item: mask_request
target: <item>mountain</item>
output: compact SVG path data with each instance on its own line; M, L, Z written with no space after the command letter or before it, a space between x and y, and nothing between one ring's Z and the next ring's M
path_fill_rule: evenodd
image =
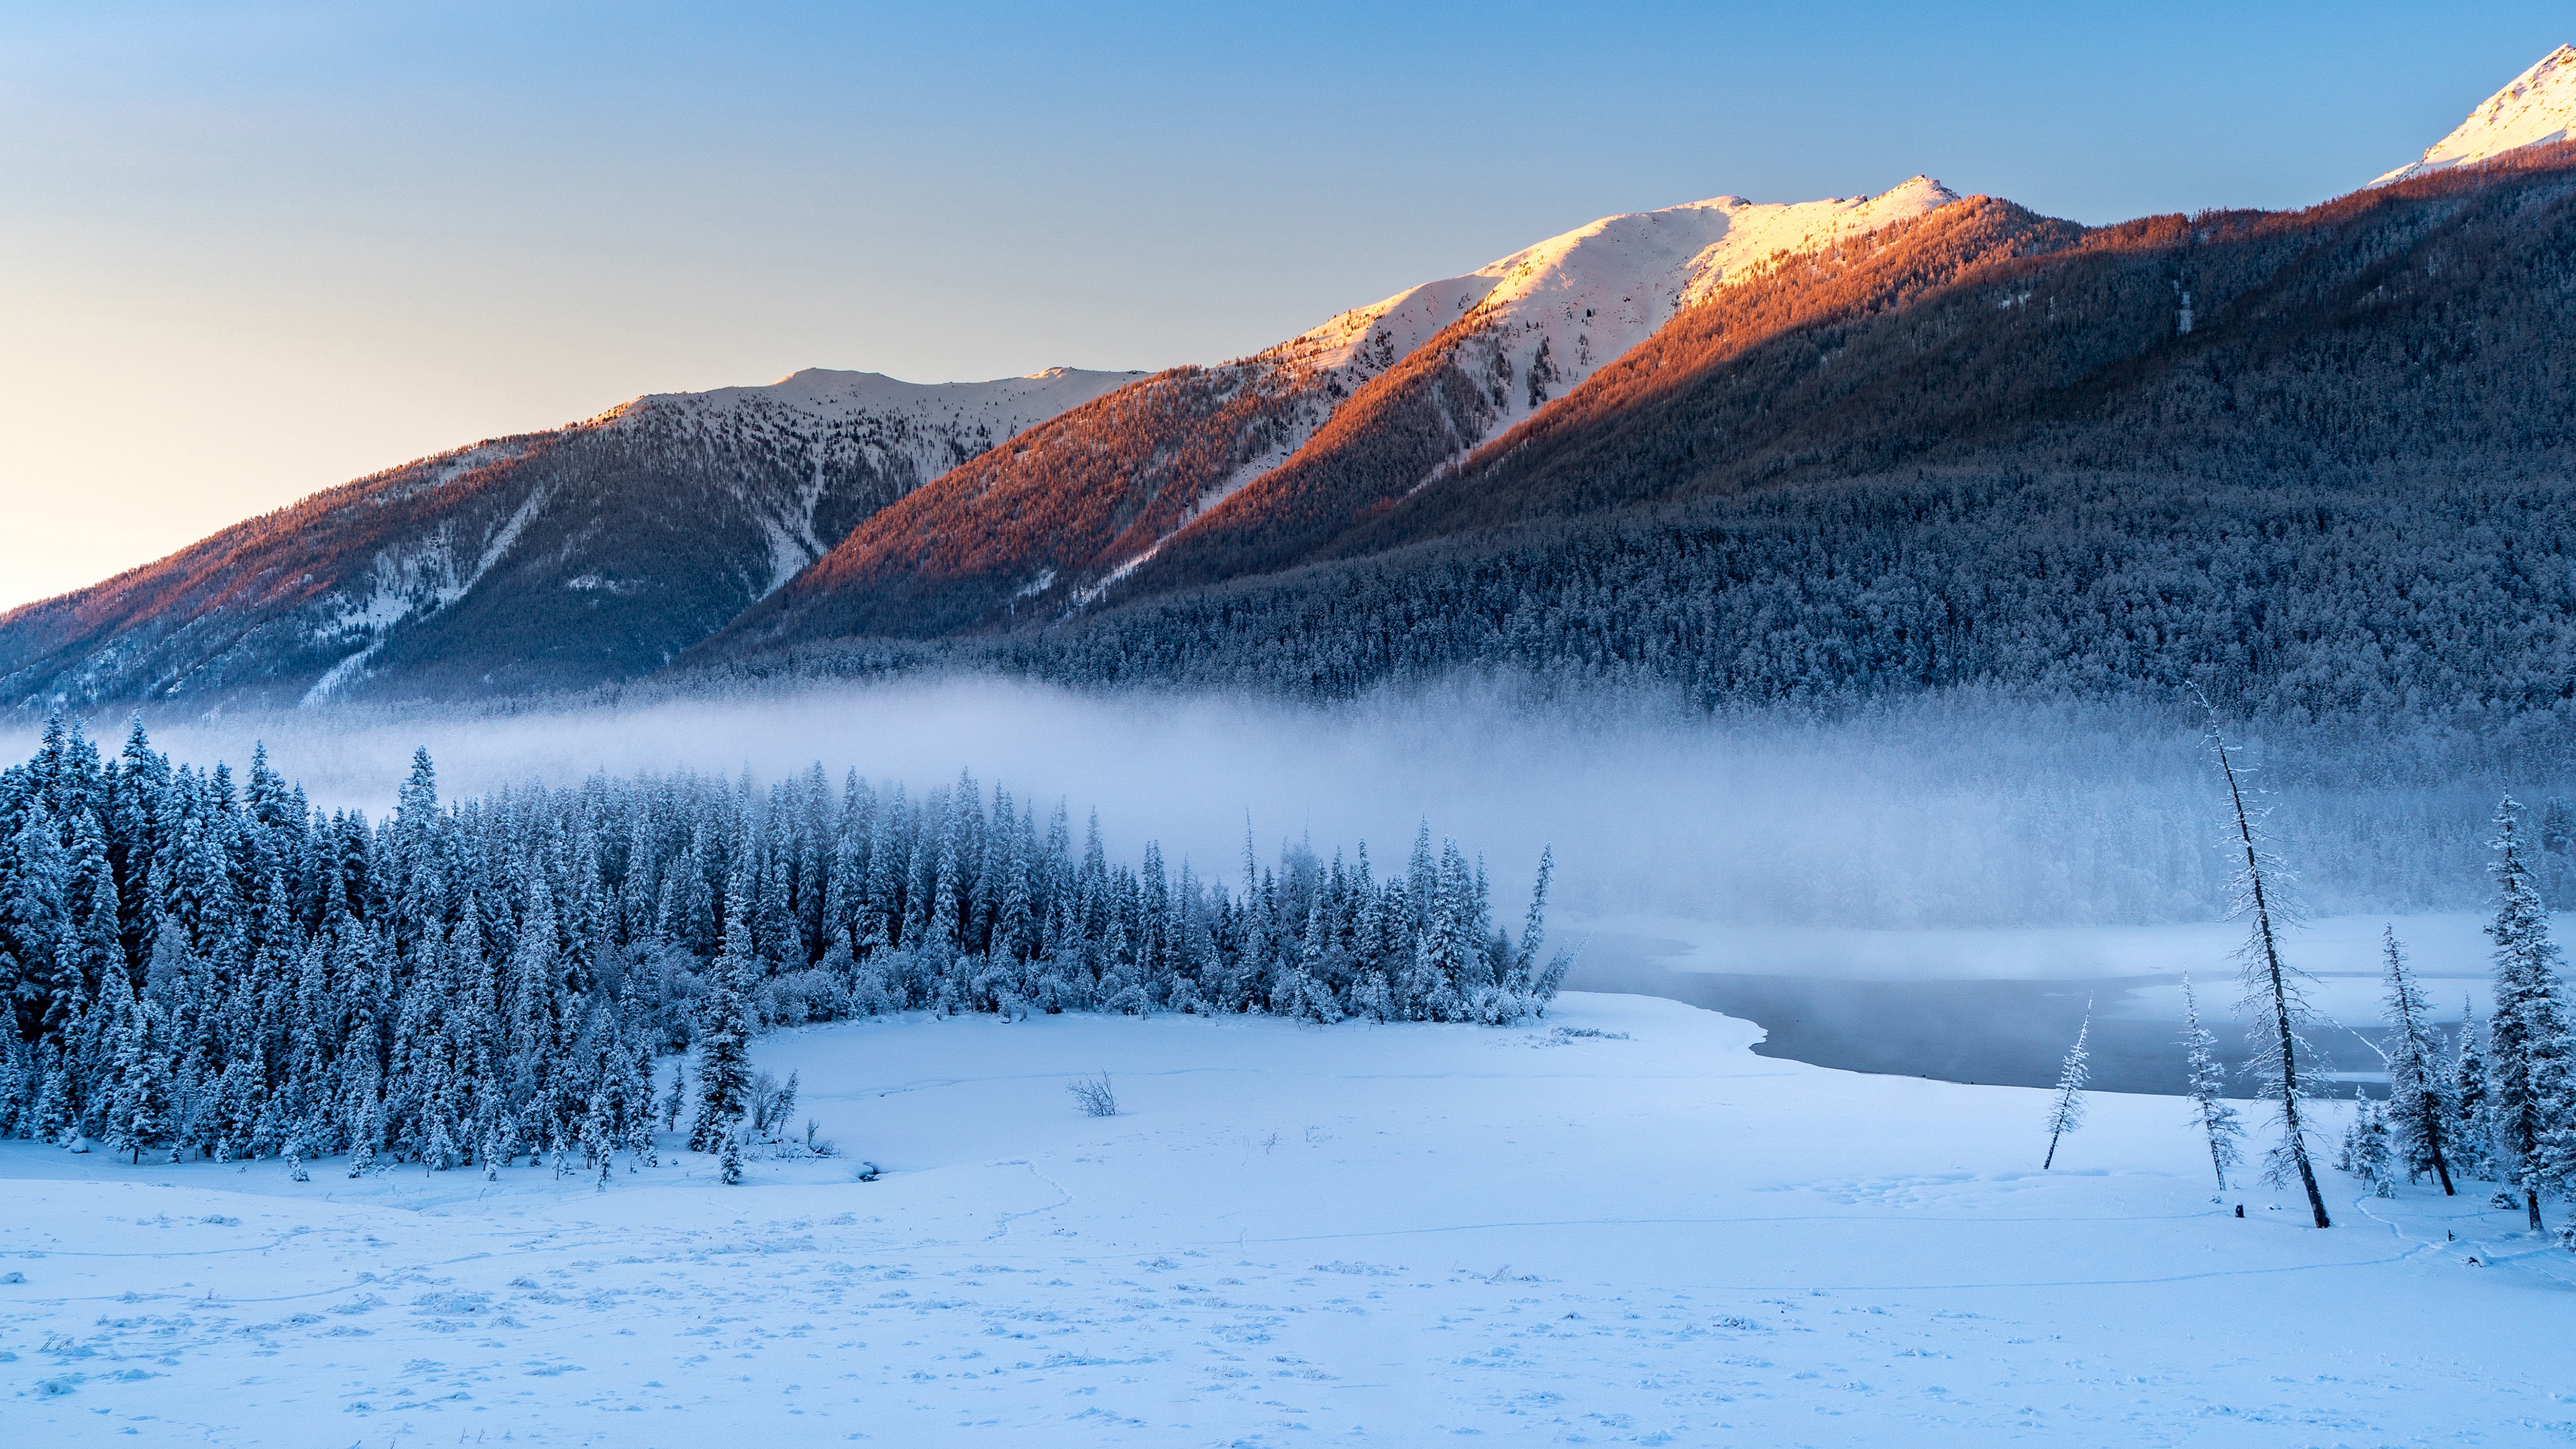
M2188 687L2270 722L2437 723L2451 740L2517 739L2576 769L2576 624L2576 377L2564 363L2576 325L2576 142L2535 141L2289 212L2206 212L2088 228L1974 196L1748 269L1461 459L1447 451L1463 393L1430 341L1373 377L1289 463L1199 514L1091 609L915 647L863 612L808 608L730 667L831 673L927 657L971 660L1082 684L1178 683L1332 697L1463 670L1675 685L1703 704L1829 706L1962 687L2175 699ZM891 510L751 617L781 619L889 520Z
M1728 197L1601 219L1467 273L1414 287L1234 363L1168 370L1078 408L927 487L862 526L814 568L745 616L712 648L735 651L781 640L851 633L928 635L1067 615L1095 602L1159 551L1233 511L1287 499L1339 514L1403 489L1540 409L1695 306L1784 255L1809 253L1926 214L1958 199L1940 184L1919 176L1884 194L1781 206ZM1354 490L1343 479L1357 469L1370 480Z
M2521 148L2576 139L2576 45L2562 45L2504 87L2416 161L2381 175L2374 186L2458 166L2486 161Z
M1340 699L1400 680L1503 671L1578 688L1635 682L1676 688L1706 707L1840 708L1927 691L1979 688L2085 698L2176 698L2196 686L2224 707L2278 725L2437 726L2448 741L2496 740L2576 764L2576 375L2564 363L2576 325L2576 144L2561 143L2371 189L2300 213L2202 213L2085 229L1976 197L1677 318L1664 333L1438 479L1277 569L1184 580L1073 622L948 651L1075 684L1171 683ZM777 665L829 672L884 648L863 639L809 644Z
M647 396L577 425L477 443L325 491L100 584L0 615L0 698L41 705L118 699L251 697L274 703L485 692L626 678L659 666L777 588L878 508L1049 417L1132 381L1138 374L1059 369L983 383L916 385L870 373L805 370L769 386Z
M1701 703L1832 705L1959 686L2107 696L2192 689L2269 719L2439 722L2464 741L2576 719L2576 323L2576 146L2556 119L2575 71L2564 49L2523 74L2424 159L2350 195L2293 212L2205 212L2086 227L1918 178L1879 196L1767 207L1729 198L1603 219L1466 274L1412 288L1240 360L1150 375L1064 374L945 390L810 373L773 388L643 401L585 425L431 458L240 527L150 568L0 619L0 669L15 700L461 693L669 675L678 688L737 673L845 673L950 661L1102 686L1161 681L1333 696L1464 669L1678 685Z

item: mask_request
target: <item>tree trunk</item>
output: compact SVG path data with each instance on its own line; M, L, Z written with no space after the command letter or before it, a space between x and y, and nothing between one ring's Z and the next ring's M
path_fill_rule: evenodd
M2310 1162L2298 1109L2294 1029L2290 1018L2286 974L2280 961L2257 849L2240 787L2213 718L2212 731L2228 787L2245 858L2273 1012L2281 1069L2280 1086L2287 1140L2318 1229L2329 1228L2331 1222Z

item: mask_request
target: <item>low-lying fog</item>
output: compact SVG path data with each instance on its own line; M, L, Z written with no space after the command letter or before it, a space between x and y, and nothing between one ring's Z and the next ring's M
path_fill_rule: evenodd
M1747 982L1774 1017L1795 1011L1812 1037L1879 1045L1932 1034L1917 986L1984 980L1940 995L1960 1005L2002 991L1970 1019L2009 1017L2054 1036L2067 996L2109 995L2104 1012L2168 1036L2182 970L2204 983L2204 1008L2233 1005L2232 930L2211 927L2226 908L2221 799L2206 748L2187 725L2115 711L1966 699L1911 705L1836 723L1712 721L1642 696L1529 706L1495 690L1450 689L1324 709L1203 697L1100 697L993 679L946 679L519 714L366 711L163 720L153 738L185 760L245 762L254 741L321 806L385 809L417 744L430 749L449 798L522 781L685 769L770 779L814 764L926 789L967 771L1026 800L1098 811L1112 853L1132 860L1149 838L1214 874L1235 870L1248 823L1265 856L1286 836L1328 852L1366 840L1381 868L1400 862L1421 819L1490 863L1501 915L1516 916L1541 847L1553 845L1560 870L1550 924L1561 943L1595 939L1575 983L1680 995L1750 1014ZM2353 919L2311 936L2314 970L2369 971L2378 921L2478 908L2496 782L2424 783L2418 770L2370 787L2325 781L2284 754L2269 769L2275 833L2313 913ZM2421 923L2444 964L2476 955L2473 920ZM1937 1074L2017 1080L2028 1066L1944 1060ZM1910 1048L1894 1063L1846 1054L1847 1064L1929 1071ZM2367 1002L2337 989L2331 1006L2367 1021ZM23 759L34 734L22 728L0 743ZM90 725L111 749L123 725L105 718ZM2372 773L2335 759L2343 782ZM1795 1054L1833 1058L1810 1038ZM2513 782L2537 798L2548 782Z

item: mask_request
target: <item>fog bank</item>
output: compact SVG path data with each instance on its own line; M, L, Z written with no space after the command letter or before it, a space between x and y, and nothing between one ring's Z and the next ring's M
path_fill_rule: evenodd
M323 807L383 811L416 745L430 749L448 798L532 780L563 784L597 771L746 772L759 783L815 764L926 790L966 771L1029 802L1098 811L1113 853L1132 860L1147 839L1222 875L1237 869L1248 824L1265 857L1286 837L1399 861L1421 820L1485 857L1506 900L1524 890L1542 846L1557 852L1560 919L1647 914L1740 925L1872 929L2158 923L2216 918L2228 871L2216 781L2199 740L2171 723L2109 710L1952 698L1892 708L1846 722L1710 721L1644 696L1529 706L1504 693L1460 687L1325 709L1209 697L1100 696L977 677L509 714L341 711L163 721L153 738L183 760L244 764L255 741ZM2321 913L2472 908L2484 895L2483 817L2494 801L2492 782L2311 785L2287 758L2270 771L2283 850ZM21 759L35 742L23 729L0 743ZM122 722L95 723L111 749Z

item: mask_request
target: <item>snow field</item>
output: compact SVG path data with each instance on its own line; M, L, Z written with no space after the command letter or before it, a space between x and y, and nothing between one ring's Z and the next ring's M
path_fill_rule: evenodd
M282 1163L132 1167L18 1142L0 1147L0 1280L0 1390L12 1443L177 1442L244 1445L839 1443L1045 1445L1420 1444L1469 1437L1535 1443L2546 1444L2575 1434L2576 1257L2518 1234L2479 1190L2376 1201L2329 1173L2338 1227L2320 1234L2270 1191L2214 1193L2180 1099L2099 1095L2051 1174L2038 1173L2046 1093L1833 1072L1752 1055L1758 1027L1660 999L1571 994L1537 1027L1303 1025L1267 1018L900 1019L812 1028L762 1039L757 1064L802 1080L801 1108L848 1156L755 1162L743 1187L722 1187L702 1156L593 1183L526 1168L349 1177L333 1162L294 1184ZM1063 1084L1106 1069L1125 1114L1081 1117Z
M2373 186L2489 159L2523 147L2564 141L2576 132L2576 45L2561 45L2494 94L2418 160L2379 176Z

